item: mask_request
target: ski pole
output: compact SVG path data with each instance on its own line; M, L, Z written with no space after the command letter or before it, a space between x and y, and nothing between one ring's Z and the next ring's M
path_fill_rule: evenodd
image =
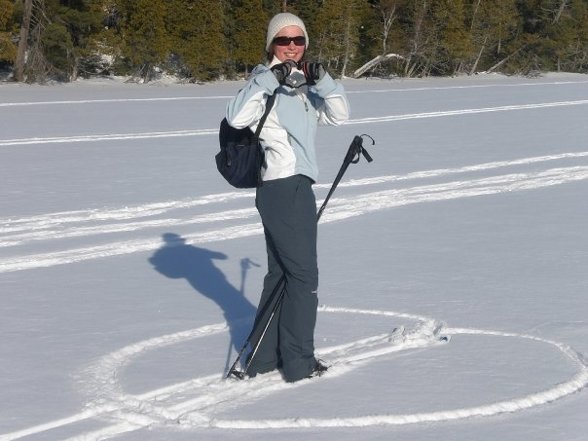
M362 153L368 162L368 163L373 161L372 157L369 154L363 147L363 137L365 136L370 138L373 146L375 142L371 136L365 134L360 136L356 134L348 150L341 167L324 201L317 214L317 223L320 218L328 202L338 185L347 169L350 164L358 163Z
M258 315L253 325L253 329L238 354L235 361L227 373L226 378L233 376L239 379L244 379L262 341L274 317L282 302L284 295L285 275L282 275L264 306ZM355 136L347 152L342 165L323 203L317 213L317 224L327 204L342 178L350 164L358 163L362 154L368 162L373 162L372 158L363 146L363 137L367 137L375 144L374 139L368 135L364 134ZM273 303L270 314L257 341L252 348L251 355L243 371L238 370L237 366L242 356L260 327L263 318Z

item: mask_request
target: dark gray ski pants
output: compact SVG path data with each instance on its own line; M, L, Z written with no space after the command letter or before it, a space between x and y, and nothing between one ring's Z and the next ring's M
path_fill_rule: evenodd
M318 301L317 296L318 274L316 244L317 238L316 200L313 192L311 179L302 175L296 175L291 177L263 182L262 186L257 189L256 204L264 226L268 258L268 269L258 310L258 315L272 295L281 277L285 275L285 293L282 303L267 332L249 369L249 374L264 373L280 367L287 381L296 381L306 377L312 372L316 363L314 356L314 333Z

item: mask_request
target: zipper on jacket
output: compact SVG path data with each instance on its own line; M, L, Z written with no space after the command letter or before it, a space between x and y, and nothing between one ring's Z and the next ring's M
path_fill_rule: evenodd
M304 104L305 108L306 113L307 112L309 111L308 102L308 98L306 94L298 91L296 91L296 95L301 99Z

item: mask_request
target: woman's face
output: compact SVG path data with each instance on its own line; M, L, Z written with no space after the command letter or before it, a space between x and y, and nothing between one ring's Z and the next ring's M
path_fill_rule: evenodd
M283 62L289 59L299 62L303 57L306 45L304 32L297 26L286 26L279 31L274 38L272 46L274 55L279 60ZM299 37L295 40L291 40L296 37Z

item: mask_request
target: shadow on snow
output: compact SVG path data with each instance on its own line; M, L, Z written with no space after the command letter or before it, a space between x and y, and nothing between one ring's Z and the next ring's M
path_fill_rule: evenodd
M176 233L166 233L162 235L163 244L149 259L155 270L166 277L174 279L184 278L198 292L217 303L222 310L230 331L231 343L238 352L247 337L256 313L256 307L247 300L244 294L244 288L248 270L253 266L259 266L247 258L241 260L241 284L240 289L235 288L227 279L223 272L215 266L214 260L224 260L228 258L226 254L187 244L185 239Z

